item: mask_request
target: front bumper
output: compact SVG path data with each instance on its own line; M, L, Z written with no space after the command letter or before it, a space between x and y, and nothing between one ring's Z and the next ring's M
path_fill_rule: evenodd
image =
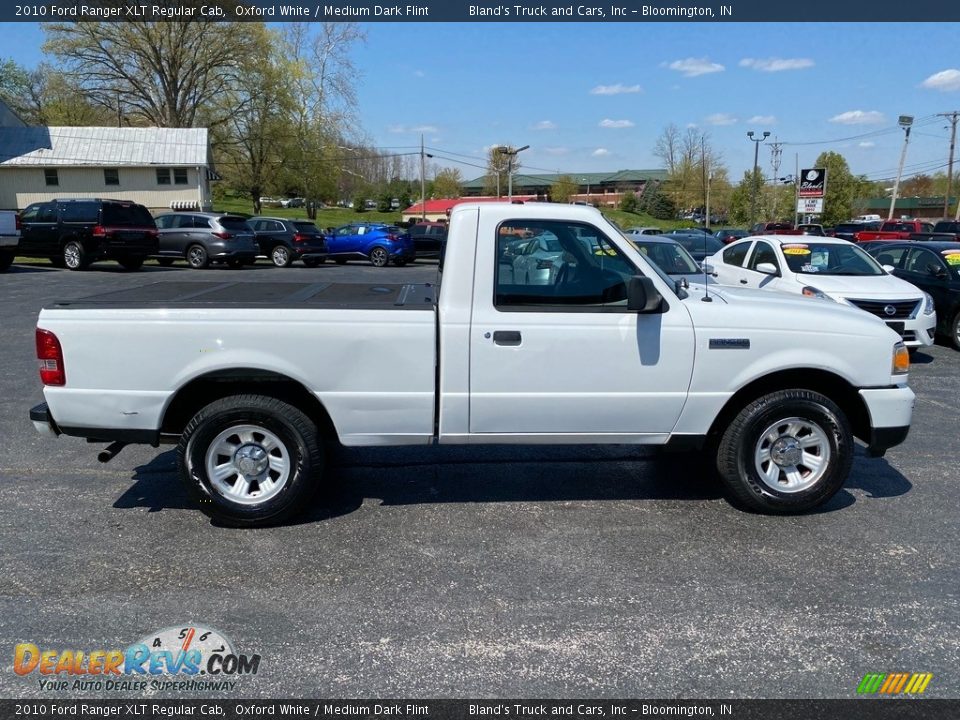
M915 399L913 391L907 385L889 388L861 389L859 393L868 411L870 422L870 438L868 446L868 453L874 456L882 456L886 450L902 443L908 435Z

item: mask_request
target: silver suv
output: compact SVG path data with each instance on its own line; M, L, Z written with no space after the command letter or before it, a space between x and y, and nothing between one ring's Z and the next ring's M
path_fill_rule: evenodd
M206 269L212 263L224 263L233 268L254 264L259 250L253 230L243 216L220 213L200 212L173 212L160 215L155 218L159 234L158 263L169 267L177 259L185 259L193 269Z

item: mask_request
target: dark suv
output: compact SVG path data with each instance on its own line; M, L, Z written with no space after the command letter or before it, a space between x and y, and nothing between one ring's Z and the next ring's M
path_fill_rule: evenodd
M257 216L246 220L254 230L261 255L270 259L276 267L286 267L299 258L306 267L314 267L326 261L327 248L325 238L313 222L305 220L294 220L282 218Z
M435 257L439 258L446 243L448 229L446 223L430 222L419 222L410 227L408 233L413 243L415 252L417 257Z
M148 255L156 254L158 246L157 228L153 218L144 206L131 202L96 199L79 199L75 200L56 200L31 204L21 214L21 234L18 255L49 258L54 265L72 270L80 270L99 260L115 260L127 270L138 270Z
M225 263L233 268L254 264L259 251L252 228L243 216L220 213L198 212L172 212L157 216L156 223L159 230L159 264L171 266L176 259L185 259L193 269L205 269L212 263Z

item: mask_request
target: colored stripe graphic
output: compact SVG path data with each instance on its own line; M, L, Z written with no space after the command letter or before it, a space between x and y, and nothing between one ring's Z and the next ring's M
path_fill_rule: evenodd
M857 694L885 694L889 695L906 694L923 694L933 677L932 673L869 673L863 677L856 690Z

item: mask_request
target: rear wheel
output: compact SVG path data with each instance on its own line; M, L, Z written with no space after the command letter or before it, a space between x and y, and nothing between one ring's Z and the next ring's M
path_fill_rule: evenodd
M849 473L853 462L854 444L849 422L841 409L827 397L809 390L791 389L764 395L742 409L724 431L717 450L717 469L726 488L734 501L752 510L774 514L789 514L807 511L827 501L841 488Z
M0 271L4 271L8 269L14 261L15 253L5 252L0 254Z
M120 258L116 261L126 270L131 271L135 271L140 269L145 261L145 257L127 257L125 258Z
M82 245L76 241L69 241L64 245L63 252L63 261L66 268L70 270L83 270L89 265L89 261L84 250Z
M950 340L955 349L960 350L960 311L959 309L953 318L951 325L951 331Z
M372 265L376 267L385 267L389 261L389 256L387 251L383 248L378 246L373 248L370 252L369 258Z
M199 245L193 245L188 248L186 255L187 261L191 268L198 269L205 269L209 267L210 261L207 252L203 246Z
M274 265L278 267L288 267L292 261L292 257L289 249L283 245L276 245L271 251L270 256Z
M296 407L274 398L257 395L238 395L215 401L204 408L189 422L178 445L178 461L182 481L197 500L202 511L222 523L240 527L252 527L276 524L301 511L319 486L325 460L317 426Z

